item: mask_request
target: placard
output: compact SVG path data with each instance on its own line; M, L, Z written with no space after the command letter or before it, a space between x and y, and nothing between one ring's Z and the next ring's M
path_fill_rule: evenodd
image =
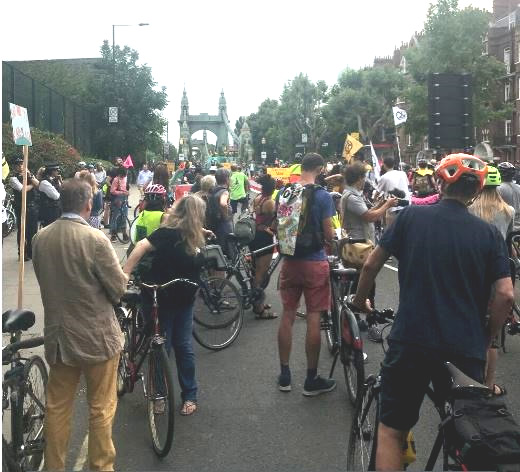
M15 104L9 103L11 118L13 133L13 138L16 145L21 145L32 146L32 142L29 123L27 109Z

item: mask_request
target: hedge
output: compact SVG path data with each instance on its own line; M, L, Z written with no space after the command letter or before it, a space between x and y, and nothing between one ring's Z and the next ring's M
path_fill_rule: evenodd
M73 176L80 161L84 161L88 163L101 163L106 170L113 166L111 163L91 156L83 156L72 146L64 140L62 136L35 128L31 128L32 145L29 149L29 169L35 174L40 167L50 163L59 163L63 177L69 177ZM14 144L12 134L12 128L10 124L2 124L2 151L10 165L16 157L23 156L22 147Z

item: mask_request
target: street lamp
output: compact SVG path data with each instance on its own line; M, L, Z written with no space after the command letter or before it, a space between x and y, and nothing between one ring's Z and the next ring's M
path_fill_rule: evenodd
M265 137L262 137L261 141L262 147L262 151L261 158L264 163L265 163L266 156L265 149L266 140Z
M137 26L147 26L150 24L146 23L140 23L136 25L128 24L114 24L112 25L113 29L113 36L112 53L114 65L115 67L115 27Z

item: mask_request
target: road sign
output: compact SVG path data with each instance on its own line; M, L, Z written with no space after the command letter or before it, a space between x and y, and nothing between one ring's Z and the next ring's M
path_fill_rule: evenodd
M267 155L268 154L264 151L262 152L261 153L261 157L262 159L266 159Z
M164 144L163 142L163 149L164 155L169 155L169 143L165 142Z
M302 143L305 143L303 144L307 143L308 138L306 133L302 133L302 137L301 139Z
M109 123L117 123L118 121L118 107L109 107L108 110L108 119Z
M323 144L322 142L322 147L328 147L328 142L324 142Z

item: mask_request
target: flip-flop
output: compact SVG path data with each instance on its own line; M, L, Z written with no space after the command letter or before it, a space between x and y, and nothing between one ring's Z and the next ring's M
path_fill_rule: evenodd
M181 408L180 413L182 416L187 416L191 415L195 413L197 409L197 403L189 400L184 402Z

